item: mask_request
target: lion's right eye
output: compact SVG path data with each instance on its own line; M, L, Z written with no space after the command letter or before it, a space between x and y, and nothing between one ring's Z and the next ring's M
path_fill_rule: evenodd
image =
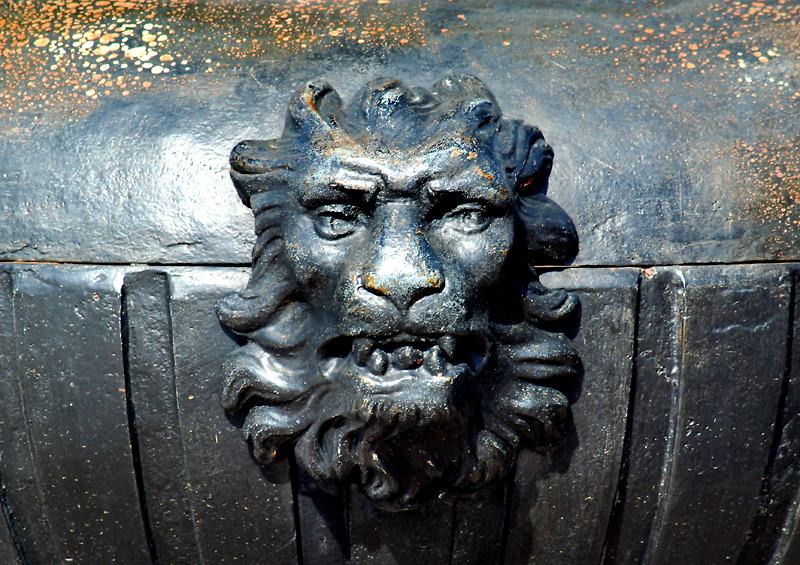
M327 239L337 239L352 234L363 222L363 213L358 207L347 205L335 204L320 207L315 210L314 223L315 229L320 236Z

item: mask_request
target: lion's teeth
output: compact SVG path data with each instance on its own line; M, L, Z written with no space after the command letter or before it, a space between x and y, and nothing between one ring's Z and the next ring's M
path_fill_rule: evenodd
M421 365L423 358L422 353L420 350L410 346L404 346L396 349L392 354L392 364L397 368L403 370L413 369Z
M388 364L388 357L386 353L376 348L371 354L367 362L367 367L372 374L383 375L386 371Z
M444 353L448 360L453 361L456 349L456 338L451 335L446 335L437 339L437 344L441 349Z
M424 356L424 360L425 366L432 375L439 375L443 374L446 367L446 362L441 349L439 346L434 346L427 351Z
M354 340L352 350L356 364L362 367L366 365L374 348L374 344L371 340L364 338L358 338Z

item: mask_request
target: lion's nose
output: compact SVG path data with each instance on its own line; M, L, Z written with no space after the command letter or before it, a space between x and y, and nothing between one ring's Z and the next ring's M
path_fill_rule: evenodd
M376 230L371 242L371 253L362 273L362 287L371 293L389 299L400 311L405 311L422 297L441 292L444 287L444 278L439 260L411 213L404 213L396 208L380 229Z

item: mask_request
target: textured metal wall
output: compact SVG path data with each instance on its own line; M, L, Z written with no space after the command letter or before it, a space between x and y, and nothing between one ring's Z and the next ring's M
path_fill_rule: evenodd
M146 268L16 264L4 266L0 275L0 388L0 474L3 484L2 505L12 532L0 539L4 562L12 563L19 547L23 563L150 563L157 556L160 563L381 563L569 564L582 563L798 563L798 403L795 289L800 271L795 265L680 266L651 269L572 268L544 275L547 285L577 290L582 302L580 329L574 337L586 369L578 393L571 398L573 427L568 446L550 456L525 452L520 456L513 481L483 498L460 500L440 496L416 511L390 513L378 510L354 491L340 501L324 495L302 480L289 465L267 477L247 453L235 418L226 416L219 404L222 359L237 343L218 324L213 307L220 296L246 281L246 268Z

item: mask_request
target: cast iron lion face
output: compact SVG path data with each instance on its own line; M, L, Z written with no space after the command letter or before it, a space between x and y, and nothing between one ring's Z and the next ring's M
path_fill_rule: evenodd
M368 83L347 107L328 83L311 82L291 98L284 135L278 140L241 142L231 153L232 178L243 201L254 210L258 238L253 253L253 270L248 287L223 298L217 308L221 322L250 341L228 356L222 402L225 409L247 411L244 429L257 459L267 465L293 450L297 463L325 489L334 491L347 481L358 482L366 495L385 508L406 508L430 491L473 492L506 477L521 447L550 449L565 435L568 400L560 390L577 376L579 359L570 341L558 329L578 305L574 295L547 290L538 280L533 264L552 264L571 259L577 250L577 234L566 213L544 195L553 155L538 129L502 118L495 98L477 78L464 75L444 77L429 91L384 78Z

